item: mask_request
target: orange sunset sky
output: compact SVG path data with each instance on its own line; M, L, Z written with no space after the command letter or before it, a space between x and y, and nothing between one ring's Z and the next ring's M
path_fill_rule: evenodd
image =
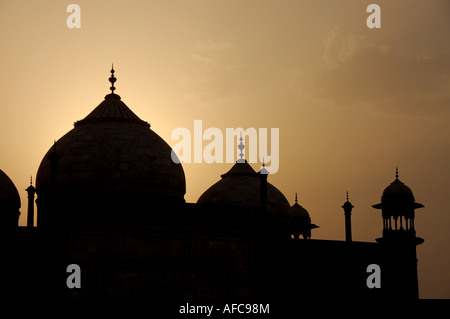
M450 160L450 1L415 1L185 0L111 1L56 0L36 1L0 1L0 168L12 179L19 191L22 202L20 225L26 225L27 199L25 189L29 184L30 176L34 179L41 160L54 141L73 128L73 123L83 118L100 103L109 91L108 76L113 61L116 72L116 92L128 106L172 147L178 142L170 138L173 130L182 127L194 132L194 120L202 120L203 128L216 127L225 133L225 128L279 128L279 171L269 177L269 181L283 192L292 205L297 191L300 204L310 212L313 223L321 227L312 231L312 239L344 240L344 216L342 207L347 189L354 207L352 218L353 241L374 241L383 234L381 213L370 206L379 202L383 189L394 180L397 165L400 179L413 190L416 200L426 206L416 211L416 233L426 241L417 248L420 298L450 298L450 173L448 167ZM188 202L196 202L199 196L233 165L226 163L184 163ZM368 29L366 8L371 2L381 6L381 29ZM68 29L66 7L73 2L81 7L81 29ZM259 170L262 163L253 163L253 169Z

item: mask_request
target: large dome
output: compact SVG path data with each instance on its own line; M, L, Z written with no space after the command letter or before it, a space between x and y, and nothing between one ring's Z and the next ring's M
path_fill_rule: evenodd
M162 202L184 202L184 196L186 191L184 170L181 165L173 162L171 155L172 149L163 139L150 129L150 125L140 119L122 101L119 95L111 93L88 116L74 124L74 128L57 141L44 156L37 173L36 187L38 199L46 196L54 190L58 191L59 196L78 196L77 201L86 194L95 198L99 194L113 196L115 201L124 194L132 194L129 198L145 200L151 205L156 205Z
M238 162L225 174L221 175L222 179L213 185L200 196L197 203L207 205L216 205L235 206L256 208L261 206L261 177L246 161ZM270 214L279 214L288 215L290 207L289 203L284 195L273 185L267 182L267 212Z
M18 221L20 214L19 210L21 206L20 196L14 184L10 178L0 169L0 227L2 228L6 227L11 228L18 226Z
M21 206L20 196L14 184L10 178L0 169L0 204L1 208L7 206L18 210Z
M96 108L84 119L75 123L75 127L56 142L45 155L38 170L36 185L38 194L43 191L51 185L51 155L56 152L58 158L57 169L57 183L60 191L77 191L81 190L100 191L120 190L129 191L146 191L168 195L178 198L183 198L185 193L185 176L181 165L173 162L171 158L171 147L159 136L149 128L149 124L141 120L121 101L119 96L115 94L109 94L101 104Z

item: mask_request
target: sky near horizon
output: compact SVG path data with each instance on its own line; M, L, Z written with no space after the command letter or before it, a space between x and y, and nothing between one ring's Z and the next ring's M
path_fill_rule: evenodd
M0 108L0 168L12 179L19 191L22 202L20 225L26 225L26 190L31 176L34 180L41 160L54 141L73 128L73 123L89 114L109 92L109 72L114 62L117 92L128 106L172 147L178 142L170 137L176 128L185 128L194 133L194 120L202 120L202 132L214 126L225 134L226 128L268 128L279 129L279 169L268 180L285 194L292 206L297 191L300 204L311 213L312 222L321 227L312 231L312 239L345 239L342 207L347 189L353 204L352 227L354 241L373 241L382 235L381 213L370 206L379 202L383 189L393 181L397 165L400 179L413 190L416 201L426 206L416 211L415 232L426 241L417 248L420 298L450 298L450 231L450 173L448 167L450 160L450 2L442 0L422 1L355 1L243 0L87 1L0 1L0 89L2 101ZM186 202L194 202L231 167L230 163L206 163L183 163L186 179ZM381 29L368 29L366 8L372 2L381 7ZM81 28L68 29L66 8L73 2L81 7ZM251 164L256 171L261 167L261 161Z

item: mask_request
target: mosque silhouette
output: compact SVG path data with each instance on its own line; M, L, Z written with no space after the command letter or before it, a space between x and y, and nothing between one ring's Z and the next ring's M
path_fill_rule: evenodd
M174 163L171 157L171 147L128 107L114 91L115 75L111 69L111 93L85 118L74 123L74 128L54 143L43 158L36 176L36 188L31 184L26 190L28 194L28 213L27 226L18 226L21 204L18 191L6 174L0 170L0 225L1 229L3 290L12 298L71 301L122 300L145 300L150 303L168 300L186 301L211 300L308 300L332 298L346 298L355 300L390 299L418 300L418 282L416 248L424 240L416 236L414 221L415 210L424 206L416 202L411 189L399 180L397 170L395 180L382 192L381 203L372 206L382 212L382 237L373 242L352 242L351 229L351 214L353 206L347 198L342 207L344 211L345 241L311 239L311 230L318 227L311 223L310 213L298 203L297 194L292 207L281 192L269 182L266 169L256 172L242 156L219 180L202 194L196 203L185 203L185 175L181 164ZM81 271L81 288L69 288L66 281L68 277L67 265L77 264ZM368 265L379 265L381 286L370 287ZM37 208L37 226L33 225L35 200ZM244 147L241 138L240 149Z

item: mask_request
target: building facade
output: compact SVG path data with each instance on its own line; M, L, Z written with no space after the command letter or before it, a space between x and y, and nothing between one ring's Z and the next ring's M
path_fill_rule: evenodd
M397 171L395 180L384 190L380 203L372 206L382 212L383 236L374 242L354 242L351 237L351 212L353 207L348 198L344 205L346 241L339 241L311 239L311 230L319 226L311 223L310 213L298 203L297 196L292 207L281 192L269 182L266 169L256 172L242 156L219 180L202 194L196 203L185 203L186 184L182 166L172 160L171 148L114 93L116 79L112 69L110 94L87 116L74 124L74 128L53 144L44 156L37 173L36 186L28 187L28 226L18 227L20 197L12 181L0 170L0 210L5 280L10 296L47 300L77 301L114 300L150 300L156 304L166 301L233 300L255 300L268 302L276 300L352 298L358 300L401 298L412 300L418 299L416 246L424 240L415 236L414 211L424 205L415 202L411 189L399 180ZM81 287L69 287L70 274L66 267L74 264L79 266ZM370 282L377 274L368 272L369 265L378 265L381 272L381 287L373 287ZM37 205L37 225L33 226L34 200Z

